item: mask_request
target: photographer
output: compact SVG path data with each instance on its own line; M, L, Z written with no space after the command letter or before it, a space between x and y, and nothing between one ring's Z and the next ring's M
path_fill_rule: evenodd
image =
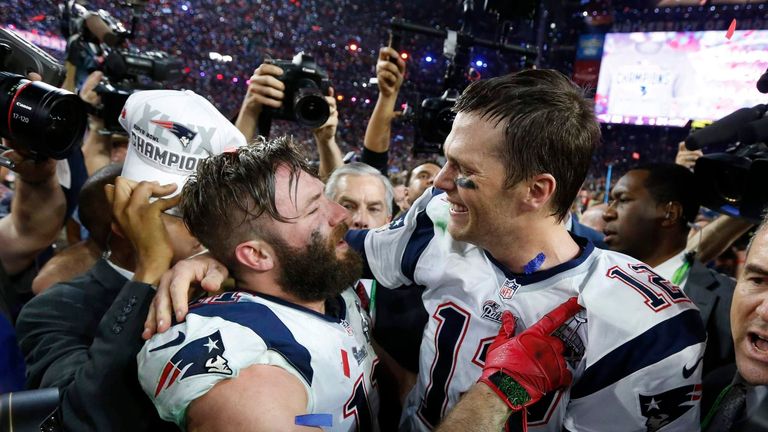
M23 389L24 365L17 346L12 324L23 303L30 295L31 283L35 273L34 261L36 256L53 242L58 232L65 214L66 204L64 194L56 179L56 162L50 159L36 161L24 157L15 151L5 151L2 156L6 157L15 163L16 183L10 214L0 219L0 292L0 373L0 393Z
M16 183L10 214L0 220L0 242L3 246L0 250L0 314L13 321L24 299L28 295L34 270L33 265L36 256L53 243L58 233L65 214L66 206L65 196L56 178L56 162L51 159L37 161L25 157L12 149L2 155L15 163Z
M257 133L257 124L264 107L269 107L277 109L282 106L286 88L284 83L277 78L284 74L282 69L274 64L262 63L254 72L250 79L250 83L235 124L249 142ZM338 122L338 113L332 87L325 99L330 107L330 116L324 124L313 131L320 159L320 166L318 172L321 179L326 180L333 170L343 164L340 150L335 139Z
M180 191L193 166L208 155L246 144L242 136L205 98L190 92L160 90L135 93L129 98L120 122L131 135L133 143L115 187L105 198L112 203L111 231L98 236L105 242L105 255L82 276L53 286L27 304L20 315L17 327L20 345L28 365L27 384L29 388L59 387L62 396L57 417L67 431L153 431L173 429L172 425L161 422L138 385L135 357L141 347L142 323L154 295L152 271L199 252L201 247L185 227L174 206L178 198L165 196ZM156 160L145 157L149 149L159 149L166 153L183 154L189 169L181 169L178 157L174 165L169 165L170 158ZM174 132L176 127L189 130L193 137L186 145ZM145 115L148 106L154 107L153 114ZM169 117L174 119L174 127L165 122Z
M740 237L755 225L748 220L725 215L721 215L705 226L701 227L696 226L689 235L686 250L696 251L696 259L705 264L711 261L724 252ZM705 155L701 150L687 150L684 142L679 142L678 151L675 158L675 163L693 171L697 159Z
M111 163L120 163L125 158L126 146L122 145L118 142L120 135L106 134L101 132L105 125L105 120L89 113L88 120L88 131L83 143L82 150L88 175L92 175L100 169ZM99 108L102 102L101 98L95 90L104 77L103 72L96 71L91 73L81 87L79 94L84 101L95 108ZM128 140L123 140L126 144Z

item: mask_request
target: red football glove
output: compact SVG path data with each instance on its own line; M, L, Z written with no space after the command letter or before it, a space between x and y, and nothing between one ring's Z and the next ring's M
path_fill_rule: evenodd
M486 384L505 401L512 410L517 411L522 409L525 417L524 408L536 402L546 393L570 384L572 376L563 357L564 345L561 340L549 335L581 310L576 297L572 297L546 315L542 319L514 338L515 326L515 318L508 310L502 314L502 325L498 335L488 350L482 376L478 381Z

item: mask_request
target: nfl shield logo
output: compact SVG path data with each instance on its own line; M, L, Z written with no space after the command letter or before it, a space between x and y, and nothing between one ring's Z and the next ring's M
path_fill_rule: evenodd
M500 288L499 294L501 298L508 300L512 298L515 293L521 286L513 279L506 279L502 286Z

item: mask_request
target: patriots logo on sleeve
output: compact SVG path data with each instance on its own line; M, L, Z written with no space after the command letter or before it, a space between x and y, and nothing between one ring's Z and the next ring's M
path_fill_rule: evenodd
M684 414L697 404L701 397L701 384L683 386L661 393L653 395L639 395L641 413L646 419L646 427L648 432L654 432L669 424Z
M197 132L193 131L185 126L175 122L169 121L151 120L151 123L155 124L170 131L172 133L178 138L184 148L186 148L189 144L196 136Z
M223 340L218 330L211 334L192 341L182 348L165 364L155 391L155 398L165 389L169 388L176 382L196 375L211 374L232 375L232 371L228 365L228 361L223 357L224 349Z

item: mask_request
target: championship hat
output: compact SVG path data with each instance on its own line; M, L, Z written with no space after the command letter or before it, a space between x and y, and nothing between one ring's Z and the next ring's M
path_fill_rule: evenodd
M207 100L192 91L164 90L149 90L134 93L127 99L118 121L129 134L129 144L121 176L136 181L156 181L162 184L176 183L179 187L171 196L180 193L187 178L194 173L199 161L208 157L246 145L246 140L242 133Z

